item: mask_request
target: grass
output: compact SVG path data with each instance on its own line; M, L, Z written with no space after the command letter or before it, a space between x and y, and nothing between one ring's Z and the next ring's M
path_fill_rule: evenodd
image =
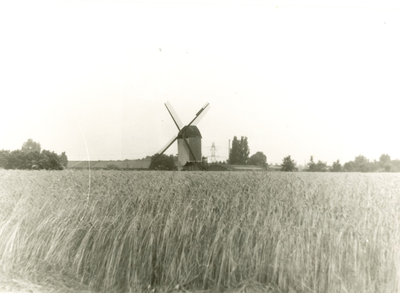
M142 292L154 289L164 293L180 289L197 292L400 292L400 217L400 174L316 173L162 172L94 171L90 176L84 171L45 172L41 171L0 171L0 264L5 272L17 272L28 279L41 281L44 275L57 279L60 283L88 288L93 292Z

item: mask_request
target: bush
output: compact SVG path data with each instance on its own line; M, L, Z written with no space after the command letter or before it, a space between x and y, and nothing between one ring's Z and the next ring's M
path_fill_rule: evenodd
M62 163L59 155L53 152L47 150L43 150L40 152L34 151L30 152L26 152L19 150L11 151L6 151L2 150L0 153L0 168L9 169L18 169L25 170L36 169L57 170L61 170L65 168Z

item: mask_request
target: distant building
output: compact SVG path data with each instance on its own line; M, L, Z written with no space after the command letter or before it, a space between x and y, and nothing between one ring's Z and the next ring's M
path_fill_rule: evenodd
M254 165L240 165L222 164L213 164L209 165L207 170L210 171L266 171L266 169L260 166Z
M277 171L281 171L282 167L281 165L276 164L274 165L268 165L267 170L270 171L274 171L272 172Z
M67 169L89 169L89 167L92 169L116 169L141 170L145 170L149 169L151 159L143 159L139 160L134 160L112 161L68 161Z
M150 165L151 160L150 158L135 160L113 161L68 161L67 169L90 169L98 169L98 170L105 169L110 169L133 170L148 170ZM266 171L267 169L263 167L255 165L242 165L220 164L209 164L207 170L210 171ZM186 169L181 167L177 169L191 170L193 169ZM268 166L268 170L270 170L270 166ZM195 167L193 170L198 170Z

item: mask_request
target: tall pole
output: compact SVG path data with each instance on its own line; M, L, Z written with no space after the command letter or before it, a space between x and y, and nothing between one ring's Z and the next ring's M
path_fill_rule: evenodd
M228 160L229 162L230 152L230 140L229 138L228 149Z

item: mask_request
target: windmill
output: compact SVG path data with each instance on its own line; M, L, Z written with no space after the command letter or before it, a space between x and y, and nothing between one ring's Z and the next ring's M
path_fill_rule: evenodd
M183 124L170 103L166 101L165 105L178 130L178 134L173 136L169 141L158 153L159 155L154 159L156 160L178 139L178 161L181 166L185 166L187 170L188 169L198 169L203 170L204 168L201 163L202 162L201 141L202 137L197 125L207 112L209 109L209 103L207 103L197 112L195 116L190 123L185 126Z

